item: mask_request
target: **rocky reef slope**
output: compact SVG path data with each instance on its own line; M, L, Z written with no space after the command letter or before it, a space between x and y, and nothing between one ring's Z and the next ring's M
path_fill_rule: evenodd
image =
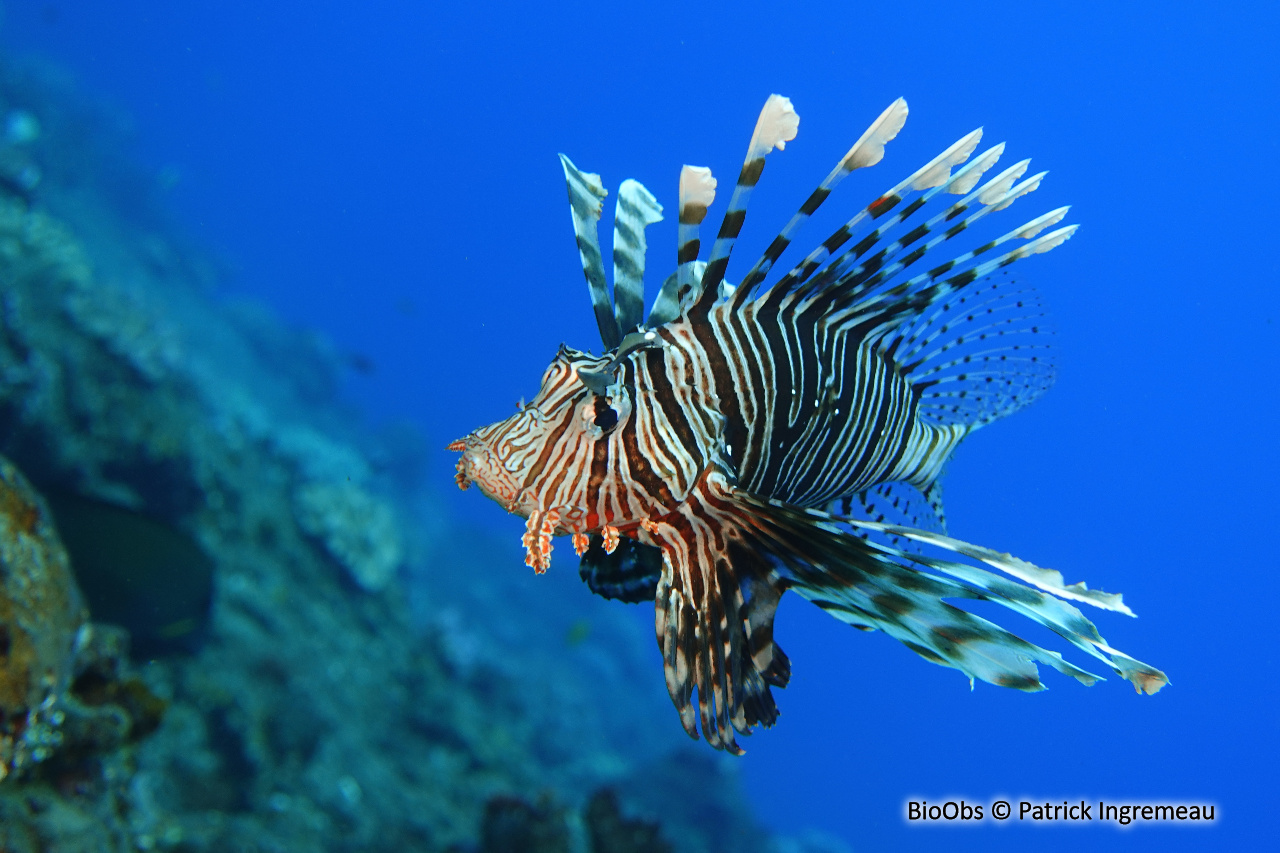
M759 830L741 800L734 767L711 754L683 752L642 634L620 609L558 581L531 590L515 555L483 534L443 524L434 497L398 474L417 464L403 441L368 434L337 401L342 361L320 337L283 328L260 308L215 298L222 272L166 219L157 178L129 164L114 115L82 99L49 68L0 60L0 454L0 733L0 849L7 851L670 850L769 850L782 844ZM87 616L55 527L64 530L70 565L90 595ZM524 600L538 595L537 621Z

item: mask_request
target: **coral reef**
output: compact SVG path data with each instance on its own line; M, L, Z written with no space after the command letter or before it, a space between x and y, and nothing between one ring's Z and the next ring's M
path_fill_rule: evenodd
M213 590L206 625L187 645L140 644L130 659L125 632L96 624L86 633L69 579L36 626L27 613L0 613L1 666L27 651L42 677L2 696L6 726L18 708L40 709L22 732L48 731L31 741L12 737L6 762L28 768L0 783L0 850L332 851L514 849L520 837L568 850L767 851L773 843L747 810L732 765L680 753L662 686L651 678L652 637L628 612L589 595L571 571L536 580L522 569L514 542L446 523L435 498L410 476L421 439L371 434L335 399L343 363L317 335L282 329L264 310L214 298L220 264L189 244L163 212L158 179L127 163L116 117L81 98L54 72L0 58L0 111L16 129L0 139L0 449L42 490L116 508L190 539L208 559L175 561L169 583ZM21 500L2 504L5 541L47 548L39 500L23 489ZM104 569L83 558L72 566L90 590ZM5 170L6 156L40 177L19 187ZM40 558L66 575L65 557L42 550ZM607 785L618 795L584 799ZM30 763L46 740L45 762ZM35 532L14 540L14 526Z
M20 766L0 788L0 849L9 853L81 853L126 853L137 850L144 836L120 818L129 811L136 762L129 747L159 728L168 704L155 694L127 661L128 638L122 630L96 624L80 628L74 652L64 659L72 681L58 699L54 737L44 737L39 762Z
M9 461L0 456L0 780L46 758L62 739L59 729L65 715L65 695L71 681L74 658L87 617L65 553L53 527L48 510L24 478Z
M346 480L329 483L311 481L302 484L294 492L295 515L302 529L319 540L329 555L343 565L358 585L367 591L376 591L383 588L392 578L403 557L399 531L390 507Z
M486 805L481 832L480 853L570 853L571 843L567 812L549 797L543 797L537 804L531 804L517 797L501 796L492 798Z
M579 850L589 853L674 853L674 847L664 839L658 822L629 817L622 812L616 792L608 787L596 791L578 814L559 804L551 794L545 792L534 804L516 796L502 795L490 799L485 808L480 835L479 853L568 853Z

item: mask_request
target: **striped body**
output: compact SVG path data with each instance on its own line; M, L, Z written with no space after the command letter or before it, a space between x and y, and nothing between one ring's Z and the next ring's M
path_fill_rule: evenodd
M932 252L1038 187L1044 172L1023 180L1025 160L978 185L1003 153L1003 143L972 158L982 131L973 131L866 206L771 287L758 289L799 228L849 173L877 163L907 117L904 100L889 106L834 168L735 288L724 280L729 258L767 154L794 138L799 120L786 99L772 96L762 112L708 264L698 262L699 228L717 188L709 170L686 166L681 176L678 263L643 324L644 227L660 218L661 208L644 187L628 181L620 193L615 229L613 299L607 290L596 227L606 193L597 176L580 172L563 156L578 244L606 354L594 356L562 347L529 406L450 445L461 453L457 477L526 519L526 563L542 573L549 565L553 536L570 535L591 589L626 601L652 600L668 690L688 734L740 753L735 737L778 717L770 688L786 686L791 667L772 637L775 611L783 593L793 590L854 627L883 630L926 658L987 682L1028 690L1040 689L1037 662L1089 684L1099 677L949 602L968 598L992 601L1048 627L1149 694L1168 681L1162 673L1108 646L1071 601L1129 613L1120 597L1064 582L1060 574L945 535L938 477L963 437L1033 401L1051 385L1054 367L1036 294L1003 274L1004 266L1064 243L1076 226L1045 232L1067 214L1061 207L926 270Z
M709 465L717 466L738 488L805 507L817 507L884 482L906 482L923 489L932 483L968 427L927 423L918 417L918 391L882 347L881 336L857 328L838 332L821 348L800 346L794 323L760 319L754 309L734 312L722 303L698 320L686 316L655 331L662 344L632 353L618 365L621 381L603 403L619 417L611 430L597 425L599 400L576 377L580 371L598 369L608 360L563 348L545 377L539 394L515 416L475 432L461 466L488 496L527 517L552 510L558 515L556 534L588 533L608 525L631 534L645 521L672 512L688 498Z
M935 480L956 444L968 430L964 426L931 424L919 419L919 390L884 347L885 330L875 323L847 328L825 325L825 335L814 325L752 303L741 311L723 303L712 308L705 321L685 319L661 330L673 349L691 353L697 366L693 385L725 418L722 442L738 486L760 496L781 499L798 506L817 507L880 483L899 480L924 489Z

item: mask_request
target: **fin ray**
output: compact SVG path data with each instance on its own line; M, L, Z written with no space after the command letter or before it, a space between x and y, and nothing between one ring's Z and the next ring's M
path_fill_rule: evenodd
M703 280L700 301L709 304L719 296L719 286L725 276L732 249L744 223L750 196L764 169L766 155L775 149L783 150L787 142L795 138L800 120L789 99L773 93L767 100L758 118L748 151L711 253Z
M651 193L635 179L627 179L620 185L616 204L613 244L614 277L613 284L614 315L620 336L624 337L638 328L644 321L643 281L647 245L644 228L662 220L662 207Z
M790 244L796 232L813 214L842 180L857 169L876 165L883 157L886 144L895 138L904 125L908 114L907 101L899 97L882 112L813 192L772 242L766 251L744 278L735 297L736 304L741 304L756 285L765 279L774 264Z
M958 616L944 598L984 600L999 604L1046 626L1132 682L1140 692L1155 693L1168 681L1163 673L1106 645L1091 621L1069 602L1077 601L1131 615L1120 596L1089 589L1083 583L1065 584L1061 574L995 551L928 531L851 519L740 494L738 498L753 509L757 531L768 536L770 549L784 562L788 586L849 623L883 630L935 662L942 662L990 683L1037 690L1040 682L1027 680L1025 669L1010 662L996 647L1059 669L1088 684L1094 677L1065 662L1058 653L1041 648L977 616ZM849 533L843 526L902 536L984 563L1010 576L1013 580L969 565L876 544Z
M606 350L615 348L621 339L611 302L602 259L598 234L598 223L602 213L602 203L607 194L598 174L582 172L562 152L559 156L566 179L574 230L597 324Z

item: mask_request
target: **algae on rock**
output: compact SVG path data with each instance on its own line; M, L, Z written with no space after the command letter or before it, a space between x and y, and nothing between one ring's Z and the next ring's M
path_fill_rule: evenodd
M72 678L75 655L86 628L86 612L67 559L45 506L25 478L8 460L0 456L0 781L48 757L61 739L60 726L65 716L65 697Z

